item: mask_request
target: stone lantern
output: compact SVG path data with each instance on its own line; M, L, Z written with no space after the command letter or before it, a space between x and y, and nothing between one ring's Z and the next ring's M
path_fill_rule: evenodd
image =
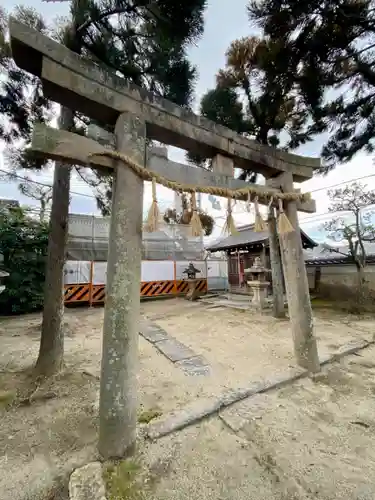
M194 301L195 299L196 301L199 296L199 292L197 289L197 285L199 281L200 280L196 278L196 274L201 272L199 269L195 268L193 263L189 263L188 267L182 273L187 275L187 280L189 288L188 292L185 297L187 301L188 300Z
M247 281L248 287L252 290L253 294L251 302L251 305L258 309L264 309L266 306L266 302L267 290L271 282L266 281L266 274L270 271L263 266L260 258L256 256L252 267L244 270L245 274L250 274L251 279Z

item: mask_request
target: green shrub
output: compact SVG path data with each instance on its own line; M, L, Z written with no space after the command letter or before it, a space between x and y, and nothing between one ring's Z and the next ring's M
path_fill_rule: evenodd
M0 295L0 314L20 314L40 310L43 306L43 292L45 277L45 261L48 244L48 225L31 216L26 209L18 208L5 208L0 210L0 253L2 257L1 268L11 274L6 280L6 288Z

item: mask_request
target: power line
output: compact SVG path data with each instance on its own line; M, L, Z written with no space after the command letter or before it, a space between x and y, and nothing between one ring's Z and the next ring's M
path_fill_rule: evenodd
M347 184L368 178L375 177L375 174L369 174L369 175L358 177L337 183L332 185L314 189L309 191L311 193L327 190L346 184ZM0 169L0 172L7 174L11 177L28 182L30 182L41 186L46 187L52 188L52 185L24 177L14 173L10 173L4 169ZM86 197L93 199L95 199L95 196L85 193L70 191L74 195ZM237 213L241 214L246 212L245 210Z
M7 174L11 178L13 178L34 184L44 187L52 188L53 186L49 184L38 181L24 177L14 173L10 173L4 169L0 169L0 172ZM96 199L95 196L84 193L77 192L73 191L70 191L70 194L73 194L78 196L87 197L92 199Z
M373 177L375 177L375 174L370 174L365 176L359 177L341 182L327 187L318 188L310 191L308 192L312 193L324 190L333 189L331 188L337 187L342 185L347 184L368 178Z
M332 188L351 183L368 178L375 177L375 174L369 174L369 175L358 177L328 186L319 188L309 191L310 193L314 193L320 191L332 189ZM10 173L4 169L0 169L0 172L7 174L13 178L45 187L52 188L52 185L24 177L14 173ZM318 214L312 215L308 217L301 219L301 223L321 218L331 213L329 211ZM70 191L71 194L88 198L96 200L96 196L92 195L75 191ZM246 209L238 212L234 212L234 214L241 215L248 213ZM225 218L224 214L219 216L213 218L218 219Z
M368 175L359 177L340 182L329 186L323 187L308 191L310 193L314 193L320 191L332 189L332 188L351 183L368 178L375 177L375 174L370 174ZM320 218L332 213L332 212L328 211L306 217L300 220L302 224L306 221L309 221ZM247 213L247 210L242 210L237 212L233 210L233 215L242 215ZM213 218L216 219L225 218L225 215L220 215ZM374 205L369 205L370 207Z
M0 168L0 172L9 175L10 178L21 180L27 182L29 182L33 184L39 185L43 187L53 188L54 187L50 184L44 183L39 181L18 175L19 174L12 173ZM77 195L75 196L80 196L96 200L96 196L85 193L78 192L70 190L70 194ZM1 178L0 181L1 183Z

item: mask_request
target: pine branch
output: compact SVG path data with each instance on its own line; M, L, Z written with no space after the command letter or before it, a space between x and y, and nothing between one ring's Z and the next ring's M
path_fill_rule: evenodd
M91 25L92 23L96 23L102 20L117 14L123 14L138 13L137 7L129 5L126 6L118 7L110 9L104 10L101 14L94 18L90 18L74 30L77 35L81 35L83 31L87 30Z

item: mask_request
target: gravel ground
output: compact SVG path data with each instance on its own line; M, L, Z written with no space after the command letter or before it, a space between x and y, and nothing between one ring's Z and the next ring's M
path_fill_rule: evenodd
M287 387L266 397L262 415L256 421L257 427L247 421L248 413L240 417L245 423L234 436L228 424L217 418L159 441L148 450L151 456L171 447L180 450L172 464L176 471L172 476L168 473L158 483L154 498L202 498L223 498L281 499L286 486L277 486L277 475L270 465L259 459L258 447L281 463L275 469L285 470L292 475L299 488L306 492L315 481L321 499L339 498L325 480L318 479L319 473L330 474L329 467L335 467L338 484L341 473L348 476L347 486L337 490L345 498L366 500L375 496L365 496L365 479L374 473L371 441L373 393L371 355L366 353L365 365L340 368L345 374L337 384L333 375L315 385L307 381L294 385L290 395ZM41 318L38 314L0 320L0 500L58 499L51 493L63 487L62 478L75 466L95 458L95 447L97 436L97 398L99 383L103 309L69 309L65 315L66 355L66 371L39 388L33 400L22 405L8 407L2 395L16 391L30 393L31 385L30 370L38 354ZM168 334L208 360L212 370L207 376L189 376L140 336L140 397L143 409L157 409L164 413L179 409L198 398L216 395L229 388L236 388L251 381L267 377L294 365L291 333L287 321L277 321L267 316L227 309L212 309L202 304L175 300L142 303L142 314L166 330ZM341 345L353 339L371 338L375 322L370 318L359 320L322 311L316 316L315 321L320 355L332 353ZM333 456L319 454L318 446L312 446L315 468L308 464L308 456L298 452L299 443L305 439L312 443L327 439L325 447ZM216 481L222 478L222 487L217 487L208 479L211 475ZM182 488L173 497L173 481ZM187 470L191 471L186 479L179 476ZM368 442L367 457L364 452L366 438ZM298 457L298 463L293 464L293 453ZM359 468L363 468L363 480L360 480ZM204 482L204 489L197 486L200 480ZM344 470L339 468L342 457ZM259 443L254 445L254 435ZM274 436L270 443L267 436Z

